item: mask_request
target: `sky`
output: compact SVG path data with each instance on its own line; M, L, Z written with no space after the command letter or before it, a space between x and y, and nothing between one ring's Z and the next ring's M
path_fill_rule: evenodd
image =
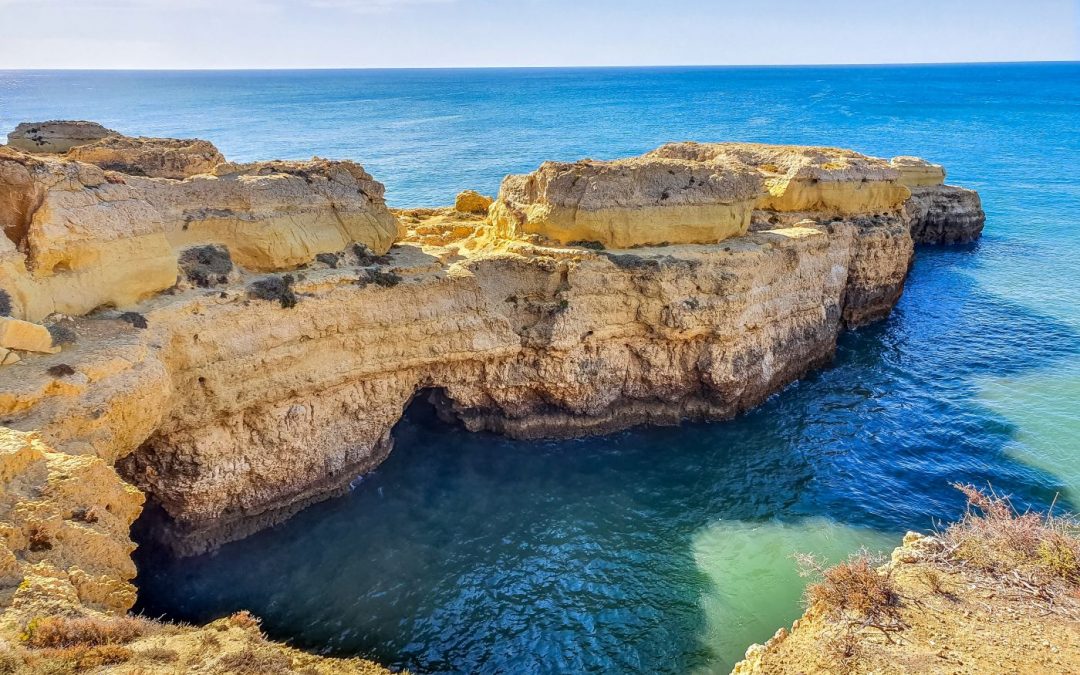
M767 0L263 0L0 0L0 68L284 68L665 65L748 65L1080 60L1080 0Z

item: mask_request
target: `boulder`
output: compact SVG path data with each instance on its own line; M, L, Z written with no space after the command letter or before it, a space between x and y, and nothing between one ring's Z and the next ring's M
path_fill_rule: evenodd
M481 194L472 190L465 190L457 195L455 203L455 210L463 213L486 214L490 205L494 202L492 198Z
M77 146L87 144L117 133L95 122L81 121L49 121L45 122L27 122L19 124L8 136L8 145L19 150L36 154L45 153L64 153Z
M53 347L51 334L45 327L37 324L8 317L0 317L0 347L8 349L46 353L54 353L60 350Z

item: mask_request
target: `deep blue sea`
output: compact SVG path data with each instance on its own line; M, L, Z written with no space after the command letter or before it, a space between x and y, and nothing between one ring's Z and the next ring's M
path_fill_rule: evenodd
M991 484L1024 505L1072 507L1080 498L1080 182L1080 64L893 67L697 68L264 72L0 72L0 130L24 120L91 118L127 134L207 137L234 160L323 157L356 159L387 185L387 199L395 206L446 204L465 187L494 194L504 173L530 170L543 161L624 157L675 140L736 140L838 145L880 156L915 154L947 165L950 182L979 189L988 215L985 237L975 246L920 249L904 297L890 319L843 336L836 361L733 422L647 429L570 442L517 442L440 425L418 407L396 428L397 446L390 459L346 496L311 508L287 523L209 555L143 569L139 610L199 622L245 607L263 617L270 635L319 652L367 656L418 672L539 673L562 672L726 672L750 642L763 640L801 613L793 552L815 552L836 559L860 547L889 550L907 528L925 530L959 515L963 502L950 481Z

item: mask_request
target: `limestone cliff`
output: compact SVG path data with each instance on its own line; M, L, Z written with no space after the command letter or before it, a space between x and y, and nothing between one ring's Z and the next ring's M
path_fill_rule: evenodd
M392 449L390 430L414 395L432 396L442 413L466 426L526 438L602 433L639 424L675 424L686 419L726 419L751 407L832 357L840 330L886 316L900 294L913 253L911 192L928 189L921 231L948 231L964 219L982 219L976 202L950 203L952 187L921 184L890 163L843 150L731 144L676 144L632 161L544 165L533 175L508 178L488 214L471 194L454 209L387 210L381 185L351 162L217 164L212 171L178 180L120 173L70 159L0 149L1 288L16 318L48 322L49 348L0 369L0 422L21 449L6 480L48 485L50 465L75 456L99 477L101 495L128 495L113 466L166 514L159 533L179 554L203 551L264 526L343 489L357 475L375 467ZM123 554L84 563L73 552L54 564L82 604L122 611L132 598ZM38 559L28 547L27 520L10 517L11 571L0 591L21 585ZM62 543L88 529L58 501L45 534ZM128 502L117 519L98 521L123 553L131 547L124 530L138 507ZM79 509L105 508L90 495L78 495ZM70 576L76 566L92 579L81 587Z
M351 243L361 243L378 253L385 252L398 236L397 223L384 204L383 187L355 163L314 160L307 162L269 162L246 165L218 164L213 172L181 180L155 179L106 171L89 164L47 157L35 157L0 148L0 225L8 237L0 239L0 287L10 296L14 316L36 321L54 312L78 316L101 306L131 307L176 284L178 257L184 248L211 243L227 246L234 261L256 271L287 269L312 261L318 254L340 250Z

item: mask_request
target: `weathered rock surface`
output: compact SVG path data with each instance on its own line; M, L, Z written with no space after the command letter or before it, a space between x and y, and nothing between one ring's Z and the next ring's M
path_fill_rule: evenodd
M320 253L338 251L356 242L382 254L399 235L399 225L385 205L383 187L355 163L318 160L307 162L269 162L246 165L218 164L213 173L176 181L115 174L86 163L26 155L0 147L0 224L8 237L0 240L0 286L11 298L15 316L36 321L55 311L76 316L103 305L130 307L176 284L178 252L195 245L219 244L227 247L236 263L251 270L269 271L287 269L310 262Z
M8 136L8 145L18 150L31 153L64 153L75 147L93 142L117 133L97 123L84 121L48 121L21 123Z
M212 173L217 164L225 162L225 158L211 142L195 139L135 138L116 135L109 136L89 144L77 146L68 151L66 156L71 159L92 164L104 169L134 175L181 180L195 175Z
M0 427L0 607L18 605L16 591L30 577L46 578L66 589L63 595L77 598L79 604L95 609L126 611L135 601L135 589L129 582L136 574L130 556L134 548L127 532L142 508L143 496L137 489L123 481L106 461L91 455L78 456L53 451L35 434L27 434Z

